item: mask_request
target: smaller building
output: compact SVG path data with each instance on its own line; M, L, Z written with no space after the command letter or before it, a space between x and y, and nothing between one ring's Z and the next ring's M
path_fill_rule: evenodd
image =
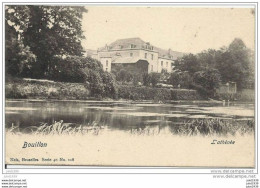
M108 72L112 72L111 71L112 57L100 57L99 59L103 67L103 70Z

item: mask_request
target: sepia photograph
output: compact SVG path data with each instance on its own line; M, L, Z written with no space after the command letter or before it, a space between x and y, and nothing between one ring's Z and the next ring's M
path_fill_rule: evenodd
M256 46L255 27L256 11L254 7L240 6L163 6L150 5L134 6L108 6L69 4L5 4L3 8L4 65L4 142L5 152L4 159L5 165L48 166L149 167L256 168L255 93L256 71L255 52Z

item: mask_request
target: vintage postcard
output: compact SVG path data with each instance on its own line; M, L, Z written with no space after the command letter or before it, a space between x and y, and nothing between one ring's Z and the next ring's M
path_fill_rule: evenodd
M104 6L48 4L26 5L5 4L4 9L4 32L5 108L4 131L5 165L86 166L124 166L147 167L218 167L255 168L256 127L255 122L255 6L250 7L222 6L224 7L205 6L201 7L187 6Z

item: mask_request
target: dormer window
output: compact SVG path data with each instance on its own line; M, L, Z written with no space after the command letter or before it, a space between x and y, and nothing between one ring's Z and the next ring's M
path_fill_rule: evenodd
M136 46L137 45L131 44L131 48L135 48Z
M134 56L133 55L133 53L130 53L130 57Z

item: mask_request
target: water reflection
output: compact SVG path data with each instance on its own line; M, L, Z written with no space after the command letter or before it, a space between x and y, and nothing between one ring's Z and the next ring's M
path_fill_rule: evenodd
M68 123L75 123L85 125L94 121L99 122L107 126L111 129L134 131L139 129L144 130L149 126L149 130L153 130L154 133L164 127L167 127L179 124L185 120L212 118L217 117L223 119L235 119L246 120L254 118L254 105L245 103L231 103L227 106L225 106L221 103L212 103L204 102L198 103L193 101L181 102L170 104L162 104L126 102L96 101L50 101L20 100L16 101L8 100L6 103L6 127L10 127L12 125L23 127L36 126L42 122L50 124L56 121L62 120Z

